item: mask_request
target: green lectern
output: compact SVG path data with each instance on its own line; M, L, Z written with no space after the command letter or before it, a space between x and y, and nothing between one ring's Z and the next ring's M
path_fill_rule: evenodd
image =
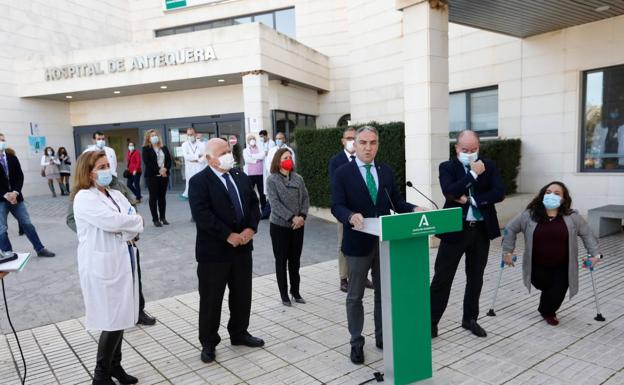
M462 213L460 208L446 209L384 216L377 218L366 218L364 228L359 230L380 237L380 259L384 347L384 383L399 385L413 384L430 379L432 375L432 365L429 276L429 235L458 231L462 230Z

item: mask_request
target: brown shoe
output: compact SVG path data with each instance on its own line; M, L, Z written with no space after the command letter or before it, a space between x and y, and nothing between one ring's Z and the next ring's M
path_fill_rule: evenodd
M559 324L559 322L556 316L543 316L543 317L548 324L552 326L555 326Z
M344 292L348 292L348 283L347 279L341 279L340 284L340 290Z
M374 285L372 281L369 279L367 279L366 285L365 283L366 288L370 289L374 289Z

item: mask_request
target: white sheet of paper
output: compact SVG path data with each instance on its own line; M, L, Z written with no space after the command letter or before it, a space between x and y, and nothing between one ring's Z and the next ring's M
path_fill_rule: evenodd
M30 257L30 253L18 253L18 259L0 264L0 271L11 272L21 272L28 261Z
M380 220L377 216L373 218L364 218L364 225L362 229L358 230L359 231L378 236L380 235Z

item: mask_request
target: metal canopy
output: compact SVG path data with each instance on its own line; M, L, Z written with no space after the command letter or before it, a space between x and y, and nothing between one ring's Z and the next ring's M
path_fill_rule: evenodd
M455 23L512 36L523 38L618 16L624 14L624 0L449 0L449 21Z

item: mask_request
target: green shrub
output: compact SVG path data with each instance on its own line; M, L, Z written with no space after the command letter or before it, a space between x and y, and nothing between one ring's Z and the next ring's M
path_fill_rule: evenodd
M304 178L310 197L310 205L320 207L331 207L331 193L328 172L329 161L337 152L342 150L341 138L344 128L329 128L321 129L299 128L295 131L296 143L297 170ZM360 124L355 126L371 125L379 131L380 141L380 147L377 159L389 165L394 170L399 187L404 195L405 191L405 138L403 122L392 122L383 124L372 122L365 124Z
M517 184L516 179L519 172L521 149L521 143L520 139L496 139L492 140L482 140L479 152L481 157L489 159L495 163L499 169L504 183L506 195L512 194L517 192ZM454 157L456 152L454 147L455 143L450 143L450 156Z

